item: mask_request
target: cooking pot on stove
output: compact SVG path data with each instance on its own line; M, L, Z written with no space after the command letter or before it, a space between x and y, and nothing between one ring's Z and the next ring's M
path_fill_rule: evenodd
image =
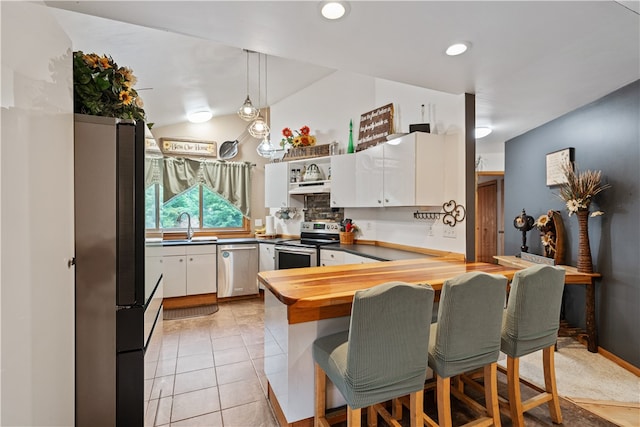
M321 172L319 168L316 164L312 164L308 165L303 176L303 181L315 181L320 180L322 179Z

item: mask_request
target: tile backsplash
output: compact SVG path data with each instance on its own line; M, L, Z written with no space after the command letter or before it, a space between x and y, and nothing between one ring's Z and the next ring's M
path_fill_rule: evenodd
M344 208L330 208L330 194L326 193L320 194L310 194L305 196L305 202L304 221L342 221L344 218Z

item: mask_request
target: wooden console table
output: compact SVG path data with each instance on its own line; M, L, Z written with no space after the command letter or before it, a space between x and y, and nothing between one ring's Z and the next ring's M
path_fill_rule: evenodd
M588 343L587 347L590 352L598 353L598 342L596 321L595 314L595 280L602 276L598 273L579 273L575 267L563 265L558 265L566 270L565 284L578 285L586 285L585 305L586 331ZM521 269L529 267L536 264L514 256L494 256L493 258L497 260L498 264L508 267Z

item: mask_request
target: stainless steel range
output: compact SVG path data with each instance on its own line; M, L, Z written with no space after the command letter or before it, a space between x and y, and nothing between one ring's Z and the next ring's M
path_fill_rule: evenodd
M275 247L275 255L276 269L284 269L310 267L319 265L319 250L321 246L338 243L339 237L340 225L336 222L318 222L305 222L301 223L300 239L284 240L277 243Z

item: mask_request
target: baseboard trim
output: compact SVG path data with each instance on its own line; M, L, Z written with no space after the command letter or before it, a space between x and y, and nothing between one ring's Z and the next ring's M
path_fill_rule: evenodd
M640 377L640 368L635 366L615 355L606 350L601 347L598 347L598 353L625 369L637 376Z
M213 304L218 302L217 297L215 293L209 294L203 294L187 296L175 297L163 298L163 304L165 309L187 308Z

